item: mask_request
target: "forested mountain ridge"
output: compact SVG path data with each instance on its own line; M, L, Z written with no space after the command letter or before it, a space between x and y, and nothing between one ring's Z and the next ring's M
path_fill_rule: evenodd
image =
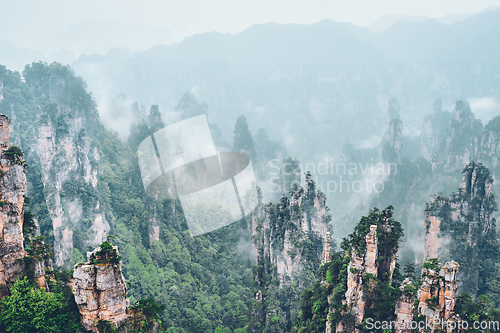
M26 84L19 74L2 68L3 91L0 109L12 119L12 141L22 147L29 168L27 196L31 198L31 209L47 242L52 243L61 238L56 234L60 225L57 216L65 216L67 223L61 225L72 233L62 233L63 247L55 247L56 263L69 267L84 260L82 253L93 250L96 239L88 233L95 224L107 221L109 228L100 228L95 231L116 235L114 242L120 247L124 276L133 285L128 294L132 304L138 299L153 297L168 307L161 317L164 327L170 327L172 332L194 331L214 331L217 327L232 331L245 326L252 280L251 263L243 244L249 241L246 225L235 224L223 230L193 239L189 233L178 201L156 203L157 222L160 227L157 241L150 239L149 208L152 203L144 194L133 143L139 142L150 133L149 127L140 120L130 139L132 146L123 142L100 123L95 105L82 80L75 77L70 68L55 64L36 63L26 68ZM44 157L48 150L54 158L44 170ZM59 199L60 205L56 215L51 215L52 205L57 204ZM38 146L49 141L53 146ZM63 249L71 249L62 256ZM153 107L150 119L155 115Z
M334 223L344 229L332 235L337 241L349 234L359 217L371 207L385 207L392 204L400 221L406 225L406 218L399 218L399 203L390 199L383 202L372 202L371 188L363 188L363 194L326 188L330 180L339 184L350 176L336 170L336 164L355 163L365 169L376 163L378 146L384 143L384 134L387 129L387 103L395 96L399 102L402 126L402 156L419 163L401 163L397 177L410 177L423 171L435 150L420 153L419 138L425 116L433 111L433 103L438 98L442 99L441 110L444 115L454 112L456 100L469 101L476 118L485 124L498 111L498 67L496 44L490 41L498 35L498 11L490 11L452 25L443 25L435 22L399 23L382 33L372 33L361 27L327 20L309 25L259 24L237 34L210 33L192 36L177 44L156 46L148 50L123 57L111 52L107 55L83 55L72 64L77 74L85 78L98 103L104 123L126 137L128 125L135 118L127 110L121 115L124 103L134 101L147 106L158 103L167 123L178 120L177 102L187 91L205 103L209 122L217 124L222 141L231 143L234 124L240 115L244 115L252 132L263 127L272 140L281 140L288 153L305 165L334 164L333 171L325 175L310 168L314 180L326 195ZM425 194L418 192L418 202L423 206L431 193L438 193L443 182L448 194L457 187L446 176L442 180L429 182L438 185ZM405 213L422 225L421 209L411 209L415 203L408 199ZM344 146L351 145L362 158L348 159ZM395 197L399 200L412 185L409 179ZM455 181L460 179L460 171L468 162L456 164ZM270 175L275 171L269 164L259 172ZM379 180L369 171L362 182ZM449 129L446 116L440 122L447 124L434 131ZM263 186L263 197L271 201L267 188ZM383 195L391 195L389 189Z
M332 253L330 258L320 269L317 278L312 287L305 290L301 297L299 316L294 323L293 332L384 332L408 333L413 332L463 332L469 329L479 332L494 332L500 329L500 312L497 307L496 293L481 294L475 302L467 291L471 289L469 283L459 280L458 276L465 276L468 281L474 265L481 260L487 259L483 254L478 261L477 255L463 254L458 257L462 265L451 259L443 265L438 258L429 258L417 267L411 263L407 263L402 272L396 254L403 235L401 224L393 219L393 206L381 211L375 208L367 216L363 216L352 233L343 242L339 251ZM451 243L463 246L460 235L451 235ZM499 250L498 242L491 246L495 252ZM460 275L460 269L464 265L465 272ZM490 280L495 287L499 284ZM431 247L434 240L430 240ZM479 324L483 325L480 331Z
M323 193L317 190L310 174L306 172L304 189L296 184L290 190L289 195L282 195L276 204L271 203L258 207L252 215L251 226L252 241L256 254L257 261L254 270L254 298L248 330L252 332L277 332L290 331L294 320L298 316L300 295L306 287L311 285L319 267L330 255L330 219L329 210L325 203L326 199Z
M177 44L155 46L146 51L135 53L124 61L112 56L83 56L72 64L78 74L86 77L99 102L101 96L107 100L121 93L144 105L157 104L164 110L170 110L186 90L196 91L197 97L208 104L211 116L227 138L238 114L245 114L252 125L264 123L279 123L286 116L287 120L278 128L272 128L279 138L288 134L294 139L288 148L292 156L314 161L326 151L335 156L333 149L323 144L321 138L334 143L336 150L347 136L356 144L381 135L384 125L383 106L392 96L397 96L403 108L413 110L402 115L407 124L410 133L416 133L428 106L439 96L446 107L460 98L479 98L499 95L495 78L498 73L496 45L483 37L494 38L498 33L497 23L500 11L496 10L478 15L453 25L444 25L434 22L401 23L382 33L373 33L354 25L326 20L310 25L281 25L273 23L255 25L237 34L206 33L190 37ZM316 126L321 135L304 130L304 125ZM358 117L365 117L373 127L353 120ZM335 127L336 131L327 131L323 119ZM307 145L299 141L299 134L306 137ZM349 125L349 134L345 129L340 123ZM94 68L100 68L97 76ZM304 124L304 114L308 119Z
M475 299L482 294L497 295L496 287L492 282L497 278L498 268L500 264L499 256L500 252L496 221L492 213L498 208L494 196L491 190L493 180L488 169L481 163L470 162L463 170L463 179L458 191L452 193L447 197L436 195L427 206L425 212L425 222L426 226L424 259L437 258L443 261L452 259L458 262L461 266L459 277L461 281L460 288L462 292L467 292ZM492 297L497 306L499 301Z
M132 285L127 292L132 305L138 300L153 297L158 302L166 305L166 310L161 314L162 326L172 332L242 332L248 323L254 279L251 240L253 229L243 220L220 230L194 238L190 236L179 200L155 200L146 196L143 189L136 153L137 146L146 137L164 125L157 106L152 107L147 118L143 119L136 105L137 118L127 142L121 141L117 135L105 129L101 123L93 100L81 78L76 78L70 68L57 64L35 63L27 66L22 75L2 68L1 79L3 87L0 109L12 119L11 139L24 150L28 168L27 179L30 207L42 234L49 244L54 244L54 265L68 268L85 263L84 255L112 234L123 258L121 265L125 279ZM293 190L306 196L303 207L306 211L304 223L310 223L314 245L304 233L304 244L295 244L295 251L303 252L304 275L309 278L300 282L293 295L297 299L319 265L323 252L323 242L329 221L324 196L315 194L314 183L310 178L307 192L299 188ZM257 169L261 158L283 153L280 146L268 138L264 130L255 140ZM187 118L204 110L192 96L187 95L179 104L179 108ZM234 149L241 150L249 144L254 148L251 136L248 142L235 140ZM243 117L242 125L234 130L245 138L249 129ZM287 272L292 275L302 274L302 268L292 268ZM90 296L86 296L76 303L85 307ZM293 319L289 314L286 325L290 326ZM78 279L86 281L81 271ZM311 213L318 210L318 217Z
M0 110L11 118L12 131L11 140L24 150L27 164L27 196L31 198L30 208L47 242L55 245L55 264L70 267L84 260L83 254L92 250L111 233L120 249L124 277L131 284L128 293L131 303L152 297L167 308L161 315L162 326L171 332L243 332L247 330L275 332L301 329L300 320L312 331L326 326L326 319L331 307L321 284L313 284L314 289L322 292L320 300L306 290L299 310L300 293L312 284L323 258L330 221L325 195L317 188L311 173L306 173L305 186L279 186L283 194L276 203L262 204L252 220L243 220L217 231L194 238L189 233L179 200L155 200L146 196L142 186L136 152L138 143L165 124L159 106L153 105L145 117L137 103L131 106L137 116L126 142L103 126L91 94L87 92L83 80L76 77L70 68L57 64L35 63L26 67L23 75L1 68L2 89ZM346 156L364 161L380 162L388 170L398 167L383 180L383 191L370 199L369 208L395 203L394 216L413 237L424 234L424 225L416 225L424 216L418 205L429 201L429 194L456 188L460 164L478 159L497 172L497 117L484 127L474 116L467 102L459 100L449 117L436 106L436 112L424 126L437 125L425 132L428 137L406 138L397 99L391 99L388 107L389 123L382 143L373 149L358 149L345 144ZM264 130L252 137L246 117L238 117L234 131L233 149L254 154L257 172L267 176L262 168L269 159L285 157L286 152L280 144L269 139ZM395 317L389 313L398 301L398 289L403 282L392 259L395 252L381 243L387 261L378 260L378 294L387 292L382 313L372 315ZM346 260L344 243L340 253L334 254L331 274L340 274L337 280L320 269L320 282L332 280L328 294L334 287L340 305L346 296L343 283L356 280L354 271L345 269L351 260L360 261L352 255ZM207 113L208 105L199 103L192 94L185 94L176 107L182 119ZM423 263L410 237L403 238L397 231L401 262ZM492 261L478 294L497 295L497 264ZM292 166L292 172L282 169L278 182L287 180L290 185L302 172L292 158L281 162L281 167ZM342 306L342 318L336 316L334 328L341 321L346 328L351 324L349 314L358 313L359 305L348 309ZM362 234L353 233L354 247L361 247L370 225L366 220ZM221 147L230 147L217 130L217 124L211 121L212 134ZM426 158L408 158L412 151L417 156L421 147L415 141L428 145ZM381 221L378 240L387 241ZM358 207L355 220L366 211L366 207ZM473 306L465 299L460 306ZM405 144L409 142L415 145L410 150ZM351 230L350 224L345 223L344 229ZM435 285L441 278L435 276ZM394 230L401 230L395 223Z

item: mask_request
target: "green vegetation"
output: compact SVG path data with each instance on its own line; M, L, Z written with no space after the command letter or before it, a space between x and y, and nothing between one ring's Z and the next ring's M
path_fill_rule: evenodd
M0 103L0 112L10 117L14 111L17 118L10 136L18 138L29 164L28 178L31 203L25 207L38 219L41 233L49 246L54 243L54 232L48 208L53 208L56 192L61 196L61 200L75 207L82 206L81 218L72 222L74 250L68 267L84 260L82 254L93 250L91 228L96 213L103 214L115 237L113 243L119 246L122 259L121 267L125 278L132 285L127 292L133 305L138 300L154 297L155 301L165 305L166 309L158 315L164 327L171 332L213 332L217 329L226 332L242 331L247 322L248 310L251 302L252 266L247 250L238 245L250 243L246 221L240 221L222 229L193 239L188 230L179 200L154 200L145 196L136 155L137 147L144 138L161 126L161 114L158 107L152 107L149 117L143 122L136 104L138 122L133 127L127 142L122 142L117 135L105 129L99 120L97 110L90 94L85 91L85 85L81 78L76 77L70 68L56 63L50 64L38 62L26 67L23 73L24 83L20 75L6 70L2 75L4 84L4 98ZM56 137L46 138L57 149L64 138L74 142L71 150L77 160L83 163L71 171L59 192L53 187L60 172L67 171L69 165L64 155L57 156L49 167L50 173L44 174L37 150L37 136L29 134L30 126L42 125L53 128ZM192 109L203 108L192 96L180 102L178 111L187 112L186 117L203 113ZM83 161L88 158L93 171L99 169L96 188L84 179ZM152 210L160 229L159 240L151 240L149 226ZM79 122L81 129L74 127L75 122ZM97 153L99 160L93 158Z
M131 333L139 332L143 332L152 329L157 322L161 326L161 321L159 317L159 314L163 313L166 307L164 304L157 304L153 297L145 299L140 300L135 304L130 307L132 320L126 325L132 329Z
M11 157L18 157L24 154L24 152L18 146L12 145L3 153Z
M106 239L99 247L98 251L95 252L95 256L91 259L95 265L104 265L108 264L119 265L122 257L118 255L117 250L114 248L112 243L107 240Z
M9 158L14 161L15 164L24 165L25 165L25 161L23 160L23 156L24 152L18 146L12 145L3 153Z
M484 295L479 296L477 302L474 302L472 297L467 293L462 293L457 298L455 306L455 313L463 320L467 322L470 328L468 332L480 333L487 332L495 332L499 330L491 326L487 330L475 329L473 327L473 322L500 322L500 311L494 307L494 302L488 296Z
M317 271L321 263L321 256L323 248L323 236L315 232L304 232L300 223L306 223L310 226L312 217L316 215L315 198L319 201L323 199L323 194L315 189L315 184L310 173L306 173L306 185L304 189L296 184L290 191L289 197L282 196L277 204L269 203L262 208L264 212L258 222L256 233L252 238L258 252L257 259L257 265L253 267L254 282L253 287L255 296L252 303L250 320L246 330L256 332L273 332L290 331L299 312L300 295L306 286L312 285ZM274 258L270 258L268 252L280 253L284 251L285 238L288 237L288 253L297 269L291 275L279 276ZM330 214L324 214L321 221L315 222L328 225L330 218ZM296 199L302 197L302 204L292 204L292 198Z
M378 277L365 275L371 283L365 289L374 294L374 305L366 315L375 318L393 318L394 305L402 278L397 265L391 278L387 268L400 243L403 226L394 220L410 221L411 204L418 201L421 188L428 198L429 183L438 184L445 194L450 186L456 187L455 175L445 172L433 178L430 163L412 156L396 161L390 148L383 151L385 161L394 161L398 171L388 175L382 192L374 197L370 207L396 206L382 211L375 209L361 219L353 233L343 242L340 250L331 255L331 261L320 267L321 238L313 234L302 237L291 237L291 247L288 254L294 259L303 258L304 271L292 281L278 279L277 269L262 250L255 266L250 259L251 245L247 222L243 220L216 231L193 238L189 232L179 200L155 200L144 193L136 152L142 140L164 125L159 107L152 104L148 116L141 120L143 106L132 105L137 120L126 143L102 126L92 97L86 90L85 83L67 66L37 62L26 67L22 75L0 68L4 84L4 98L0 103L0 111L10 117L16 114L12 135L24 150L30 167L27 175L31 202L25 206L23 233L27 236L26 248L31 260L45 260L55 239L50 214L58 194L66 215L72 207L73 252L67 266L84 261L84 254L94 249L91 228L100 213L115 236L113 243L120 247L121 259L114 250L110 240L103 242L95 260L99 264L121 264L124 276L129 283L128 293L135 312L133 330L147 330L156 321L169 333L203 332L324 332L328 312L337 309L329 318L333 326L341 320L347 324L354 324L344 305L347 275L358 273L356 269L348 269L351 254L366 251L365 237L371 224L376 224L379 243ZM292 185L301 173L298 161L288 157L284 162L280 180L283 190L303 194L303 206L280 210L277 204L265 205L273 236L272 251L284 250L285 233L296 235L300 232L291 221L307 216L309 224L317 192L314 182L309 181L307 189ZM55 323L54 330L68 328L77 323L78 313L70 292L63 282L72 274L58 268L53 271L54 280L49 281L51 293L33 288L23 290L36 296L48 312L40 312L51 326L54 316L67 324L62 328ZM233 149L251 154L258 175L265 175L265 169L256 166L272 156L286 157L283 147L260 129L253 138L245 117L241 115L235 123ZM497 307L500 293L500 265L494 258L498 254L488 238L479 242L482 274L479 278L480 293L486 293L495 303L482 302L489 308ZM185 93L175 109L182 119L209 113L207 104L198 102L192 94ZM36 152L39 136L32 129L49 125L54 136L44 138L59 153L49 166ZM380 161L379 148L356 150L348 143L343 151L356 163ZM471 119L469 128L452 142L452 149L460 151L471 137L477 137L479 124ZM403 277L409 277L415 283L405 287L404 294L414 294L416 290L416 274L421 268L406 264ZM25 310L2 321L3 328L26 320L33 313ZM473 309L478 304L464 297L457 305L460 311L481 314ZM222 139L217 126L210 124L215 144L230 148ZM453 249L461 262L466 258L461 251L468 251L462 238ZM14 302L4 297L1 316L16 312L11 308ZM465 226L448 224L446 218L442 226L446 232L460 232ZM66 142L77 166L70 164L61 148ZM37 220L44 239L34 237L34 216ZM12 156L20 159L21 149L12 148ZM401 255L414 260L414 253L408 250ZM461 103L465 117L470 120L466 104ZM98 322L102 329L111 329L107 322ZM55 184L59 179L64 180L59 191ZM497 119L486 128L496 129ZM160 233L152 231L153 220ZM206 211L217 211L207 203ZM382 231L390 224L390 232ZM12 298L23 296L13 292ZM9 203L0 201L0 208ZM59 317L71 313L71 318Z
M247 118L241 114L237 119L234 130L233 148L232 151L237 152L243 152L247 154L252 158L256 157L255 156L255 152L253 139L251 134L248 128Z
M372 225L377 225L378 250L377 275L365 274L362 287L366 293L371 295L367 302L365 317L377 320L389 320L394 319L394 310L396 301L400 294L399 287L402 280L397 264L392 275L390 273L390 262L397 252L403 233L400 223L393 219L393 207L389 206L386 210L380 211L376 208L370 211L369 216L364 216L356 226L354 232L344 239L341 245L341 250L331 255L331 261L321 266L317 280L311 289L306 289L302 295L300 305L300 312L292 331L302 333L324 331L327 319L334 328L341 320L346 326L354 327L354 319L348 312L348 307L344 304L347 287L348 266L353 254L363 256L366 250L366 237ZM329 316L327 315L330 311L334 312ZM327 302L330 297L330 306Z
M482 163L471 162L463 169L462 173L466 179L466 188L461 188L456 192L452 193L449 198L438 196L435 201L427 206L426 211L432 216L437 216L441 219L440 230L443 237L448 237L451 241L447 247L448 252L443 254L443 258L440 258L442 262L452 259L460 264L459 278L462 282L461 291L471 294L474 298L482 294L490 294L490 286L494 286L494 282L498 277L495 264L500 263L500 245L496 231L496 219L488 217L498 208L493 193L486 193L487 189L493 181L489 171ZM452 205L467 208L461 209L457 218L452 219ZM474 176L474 182L470 181Z
M63 292L49 293L43 288L37 289L29 282L27 278L17 280L11 290L11 295L3 297L0 301L1 312L0 313L0 328L6 332L31 333L36 332L45 333L74 332L81 329L79 322L79 314L71 304L71 299L66 296Z
M439 272L440 268L439 259L437 258L431 258L424 262L423 264L423 268L430 270L435 270L433 271Z

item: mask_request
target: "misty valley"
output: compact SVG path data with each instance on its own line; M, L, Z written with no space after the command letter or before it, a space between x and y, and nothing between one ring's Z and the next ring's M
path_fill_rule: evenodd
M326 20L312 24L256 24L237 34L213 32L192 35L175 44L153 46L138 53L117 47L104 54L83 54L70 62L48 60L26 49L0 49L0 332L165 332L174 333L493 332L500 331L500 246L496 213L500 182L500 8L479 13L450 24L429 20L414 22L401 20L378 33L357 25ZM18 59L30 59L19 69Z

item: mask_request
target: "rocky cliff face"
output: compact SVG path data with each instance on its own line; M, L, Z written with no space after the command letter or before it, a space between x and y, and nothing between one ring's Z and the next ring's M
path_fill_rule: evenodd
M414 316L414 303L415 299L413 291L414 287L410 279L406 278L403 282L399 289L401 293L398 299L396 304L395 311L396 319L397 323L402 323L396 329L396 333L408 333L412 332L411 326L410 326Z
M23 158L23 153L19 150L11 149L9 137L9 119L4 115L0 113L0 238L0 297L8 295L10 287L12 286L16 279L22 276L26 268L24 263L19 260L27 255L24 248L23 226L24 218L24 196L26 189L26 167Z
M283 280L285 276L293 280L303 268L304 264L313 265L303 254L303 246L305 241L311 237L320 241L321 247L317 248L316 258L318 262L329 255L322 251L327 241L330 217L326 203L326 199L323 193L315 191L315 186L311 176L307 174L305 188L297 187L293 188L289 197L282 195L277 205L270 205L257 208L252 217L252 237L256 253L261 253L261 259L268 258L272 264L276 266L278 276Z
M307 174L305 188L294 186L290 192L289 196L282 195L277 204L260 205L254 212L249 227L251 231L257 266L254 277L255 282L253 309L249 331L258 331L263 327L271 328L271 332L289 331L298 310L301 292L313 283L313 278L322 261L329 260L330 255L329 236L329 224L330 218L323 194L315 191L315 185L310 174Z
M369 225L369 230L364 237L364 241L358 247L354 246L351 249L351 259L347 271L347 290L345 293L345 303L348 309L344 314L344 319L337 323L336 332L361 332L356 326L362 323L366 319L366 314L376 306L375 295L380 280L391 285L394 271L396 264L396 250L387 248L379 242L378 235L386 239L393 229L389 218L379 224ZM348 322L349 315L353 318L355 322ZM328 322L327 331L331 329Z
M382 157L384 161L392 163L400 161L401 157L403 136L403 126L402 122L400 118L400 107L397 99L393 98L389 101L388 111L389 117L389 126L385 134L385 142L383 146Z
M424 267L423 278L422 284L419 288L417 293L418 305L418 313L426 317L429 322L433 323L432 325L440 329L440 324L444 321L453 320L455 303L458 293L457 291L458 287L457 276L459 268L459 264L451 260L438 270Z
M447 112L441 111L437 101L434 106L434 114L426 116L421 134L421 152L424 158L430 161L437 177L445 172L453 177L465 166L472 161L483 163L491 172L495 176L500 175L500 165L497 160L500 152L500 116L495 117L483 127L481 121L475 117L468 102L460 100L456 102L455 108L451 116Z
M469 103L465 101L457 101L448 130L445 145L445 170L448 171L460 169L476 156L480 141L482 126L480 120L476 119L471 111Z
M423 320L427 323L427 327L432 327L430 332L439 331L451 332L451 330L441 326L444 322L456 320L454 311L457 295L458 297L458 282L457 277L459 268L459 264L454 261L447 262L444 266L440 267L438 261L434 259L424 264L421 284L418 290L412 281L408 278L404 280L400 288L401 293L396 305L395 312L398 324L395 331L397 333L408 333L417 331L415 327L411 327L412 323L418 319Z
M9 81L10 86L6 87L8 94L2 104L2 112L8 113L13 121L11 137L13 141L23 149L32 174L28 180L28 196L34 198L36 207L44 206L42 210L48 217L36 215L43 222L40 226L41 232L54 247L54 259L57 266L71 267L69 260L76 245L82 253L102 242L110 229L104 213L104 206L98 188L98 176L100 169L99 131L102 129L92 96L85 91L85 83L74 75L70 68L56 63L50 64L35 63L27 67L23 74L26 83ZM15 97L11 92L16 89L22 89L22 96ZM29 193L36 188L37 193Z
M430 161L433 156L444 144L446 132L451 116L449 112L442 111L442 103L440 99L437 99L434 104L434 110L432 114L425 116L420 137L421 143L421 153L424 158Z
M370 301L373 297L372 293L374 286L374 280L367 278L368 274L376 278L378 274L378 266L376 262L378 255L377 225L372 225L365 238L366 244L366 252L358 254L357 249L353 249L351 256L351 260L348 267L347 287L346 296L346 303L350 313L355 317L355 325L359 324L364 320L367 307L372 305ZM354 332L360 332L356 328Z
M377 306L390 307L390 296L384 295L389 289L384 286L392 286L396 265L396 248L388 247L387 240L395 236L390 232L398 225L392 225L388 219L386 223L370 225L363 239L359 239L360 234L352 234L349 239L361 245L351 247L350 261L347 270L347 291L345 292L344 309L337 308L330 310L330 318L339 310L342 314L342 320L336 322L335 332L362 332L360 328L366 319L392 321L397 324L393 329L398 333L416 332L415 327L411 327L412 321L423 320L428 322L437 327L444 320L454 320L454 308L457 296L458 282L457 277L459 264L453 261L447 262L444 266L440 266L438 260L434 258L425 263L420 288L407 277L399 286L399 296L393 304L393 320L387 314L381 315L377 310ZM333 332L331 323L328 319L325 332ZM358 225L357 230L364 230L367 225ZM334 293L328 297L328 302L332 303Z
M476 119L471 110L468 102L459 100L456 103L454 111L450 120L446 136L443 155L440 159L445 171L459 170L476 158L481 141L482 124L480 120Z
M437 216L432 207L442 207L449 206L447 198L439 197L432 197L430 205L428 207L424 212L424 222L426 227L424 249L424 260L431 258L441 258L447 255L447 247L451 240L451 236L441 233L441 225L443 218L442 216Z
M500 165L498 160L500 155L500 116L497 116L490 121L484 128L483 133L481 139L481 145L479 149L478 156L478 160L489 167L495 175L499 174L499 167Z
M126 285L120 267L117 247L113 247L108 249L102 246L87 254L87 263L76 265L74 269L72 287L76 302L81 315L81 320L82 324L87 330L96 332L96 323L100 320L109 321L116 328L128 321L127 308L130 304L126 296Z
M92 200L94 202L84 202L85 198L79 192L81 185L89 192L97 192L97 183L98 165L100 157L96 147L91 145L86 135L86 126L83 114L76 117L69 116L71 110L61 106L53 111L60 122L65 124L64 134L51 118L48 112L41 115L41 120L38 129L37 151L42 173L42 181L47 193L46 198L47 207L51 217L54 234L55 264L59 266L65 265L73 252L74 236L74 231L80 229L84 219L90 219L89 231L83 241L85 245L94 245L102 242L109 231L109 225L105 218L104 213L100 208L100 203L98 199Z
M496 234L496 222L493 216L496 204L491 189L493 181L488 170L484 165L471 162L463 171L463 180L458 191L452 194L447 198L438 196L432 199L425 211L426 232L425 239L425 259L438 258L443 261L453 259L461 265L461 273L459 278L462 282L462 290L474 295L486 288L485 284L479 277L482 265L489 260L499 261L489 249L498 247L498 242Z

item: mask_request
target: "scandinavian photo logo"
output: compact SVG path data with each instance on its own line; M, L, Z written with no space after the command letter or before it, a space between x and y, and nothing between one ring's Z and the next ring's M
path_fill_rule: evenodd
M221 228L239 220L249 214L257 206L258 198L256 181L250 157L246 153L232 152L218 152L215 147L205 115L199 115L176 123L160 129L142 141L138 149L138 159L144 188L147 195L157 200L179 198L190 232L193 237Z

